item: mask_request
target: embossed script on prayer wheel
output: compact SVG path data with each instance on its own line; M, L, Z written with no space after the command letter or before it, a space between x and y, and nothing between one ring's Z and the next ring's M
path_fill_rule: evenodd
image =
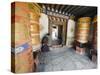
M81 43L87 43L88 41L89 32L90 28L90 24L91 18L89 17L83 17L78 20L77 28L78 26L77 31L77 36L76 40Z

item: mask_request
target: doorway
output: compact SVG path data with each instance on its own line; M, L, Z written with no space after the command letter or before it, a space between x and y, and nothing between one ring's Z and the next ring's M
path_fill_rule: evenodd
M59 44L61 45L63 41L63 25L58 25L58 34Z
M52 37L52 45L61 45L63 40L62 36L63 38L63 36L62 32L63 34L63 26L61 25L52 25L51 35Z
M48 30L50 34L51 39L50 37L51 46L56 45L54 46L58 46L57 47L66 45L66 34L67 36L66 30L67 20L63 18L51 16L49 16L49 28L48 26L49 29ZM55 19L54 20L54 18L55 18Z

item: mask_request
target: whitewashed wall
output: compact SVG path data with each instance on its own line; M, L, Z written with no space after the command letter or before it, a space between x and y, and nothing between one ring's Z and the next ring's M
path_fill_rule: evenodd
M40 38L42 39L43 36L47 33L48 33L48 22L49 24L48 20L48 16L46 14L42 13L41 12L40 23Z
M67 35L66 42L66 46L71 47L72 47L72 42L73 44L75 33L74 35L75 31L75 21L71 19L68 20L67 29Z

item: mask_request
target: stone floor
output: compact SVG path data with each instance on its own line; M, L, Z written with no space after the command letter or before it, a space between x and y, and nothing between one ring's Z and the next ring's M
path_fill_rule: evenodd
M40 54L39 59L40 62L37 70L38 72L42 72L55 71L62 71L73 70L88 69L95 69L97 66L98 65L94 63L85 55L80 55L75 53L75 50L71 49L73 48L62 47L60 48L50 48L51 51L50 52L42 53Z

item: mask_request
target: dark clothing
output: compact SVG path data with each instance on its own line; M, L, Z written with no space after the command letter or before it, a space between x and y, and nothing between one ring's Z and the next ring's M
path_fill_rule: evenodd
M48 44L48 37L46 36L44 36L42 40L42 46L44 44Z
M42 45L41 50L43 52L48 52L49 50L49 48L47 44L43 44L45 45Z
M42 43L41 51L44 52L48 52L49 50L48 41L48 37L45 35L43 38L41 43Z

